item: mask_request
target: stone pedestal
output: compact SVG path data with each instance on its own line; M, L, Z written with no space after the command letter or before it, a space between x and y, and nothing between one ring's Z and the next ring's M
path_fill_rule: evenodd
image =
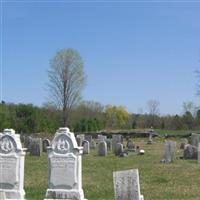
M20 136L14 133L16 132L12 129L5 129L3 133L0 137L0 194L1 198L5 199L24 200L25 198L25 193L23 188L24 184L24 161L25 153L22 148L22 146L20 140Z
M83 148L78 146L73 133L70 132L68 128L60 128L57 132L50 146L47 150L48 156L48 188L46 192L45 200L55 199L72 200L85 200L83 191L82 186L82 166L81 157Z

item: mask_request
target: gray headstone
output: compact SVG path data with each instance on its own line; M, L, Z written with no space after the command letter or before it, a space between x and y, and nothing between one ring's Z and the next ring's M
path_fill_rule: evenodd
M143 197L140 193L140 189L139 176L138 169L132 169L130 170L129 170L113 172L114 191L115 195L115 200L142 200L143 198Z
M96 144L95 140L92 140L90 144L90 149L96 149Z
M170 163L174 161L176 152L176 142L174 141L166 141L165 143L164 152L164 156L162 160L163 163Z
M17 199L24 200L25 196L25 192L23 188L24 186L24 162L25 152L23 151L20 139L20 135L16 134L14 130L12 129L5 129L3 133L0 137L0 167L1 171L0 176L0 199Z
M106 156L107 154L107 143L105 141L101 141L98 145L98 155L101 156Z
M117 143L115 146L114 154L117 156L120 156L123 152L123 145L121 143Z
M132 140L130 138L127 143L127 149L131 151L135 151L135 146Z
M185 145L183 153L183 158L186 159L197 159L198 157L198 148L195 146L193 146L189 144L188 144L186 145Z
M198 164L200 164L200 142L198 145Z
M24 148L26 148L26 151L29 152L30 152L30 145L32 138L31 136L25 136L24 141Z
M193 147L194 146L198 147L198 145L200 141L200 134L192 133L192 134L190 138L190 143Z
M118 135L120 134L116 135L112 135L112 146L113 152L115 152L115 148L117 143L121 143L122 144L123 143L123 139L122 135Z
M185 145L189 144L188 143L188 140L186 139L181 139L180 149L184 149Z
M51 146L50 145L50 140L49 139L45 139L42 141L43 147L43 152L47 152L47 147Z
M41 156L42 154L42 139L40 138L32 138L31 142L29 146L30 151L30 155L35 156Z
M107 148L108 150L112 150L112 141L109 139L105 140L105 141L107 144Z
M98 140L103 141L105 141L107 138L107 136L102 135L98 135Z
M85 200L83 191L82 186L82 168L81 161L82 147L78 147L74 134L70 132L68 128L60 128L57 132L47 152L48 154L48 164L49 162L48 171L48 188L46 192L45 200L59 199L68 200Z
M86 140L91 143L92 139L92 136L90 135L85 135L85 140Z
M88 141L84 140L83 143L83 154L89 154L90 152L90 143Z

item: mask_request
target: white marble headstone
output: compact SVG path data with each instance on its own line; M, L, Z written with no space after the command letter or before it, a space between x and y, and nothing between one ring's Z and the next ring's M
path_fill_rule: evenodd
M130 169L132 170L119 171L113 172L114 190L115 196L115 200L142 200L144 199L143 195L140 194L140 189L139 176L138 169Z
M23 200L25 197L25 193L23 188L24 184L24 161L25 153L22 148L22 146L20 140L20 136L14 133L16 132L12 129L5 129L3 133L0 137L0 195L6 199L18 199Z
M79 200L84 200L84 195L82 187L82 165L81 161L82 147L78 147L74 134L70 132L68 128L60 128L57 132L50 146L47 150L48 156L48 190L47 188L45 199L61 199L70 200L74 199Z

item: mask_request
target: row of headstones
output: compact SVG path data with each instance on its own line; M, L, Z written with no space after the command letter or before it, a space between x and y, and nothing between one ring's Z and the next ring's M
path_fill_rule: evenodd
M46 192L45 200L58 199L63 199L67 200L72 199L81 200L85 200L82 185L82 172L81 157L83 148L78 146L73 133L70 132L68 128L61 128L56 132L55 136L48 149L48 188ZM15 199L25 200L24 181L24 164L25 152L21 145L20 136L12 129L5 129L3 134L0 133L0 200ZM144 200L143 195L140 194L139 176L137 168L136 170L132 170L117 172L113 173L114 182L115 200Z
M183 149L183 154L182 158L185 159L196 159L200 164L200 134L192 133L189 139L182 139L182 141L180 145L180 149ZM165 144L164 151L164 155L162 160L161 161L165 163L169 163L174 161L176 152L176 142L174 141L166 141Z
M87 137L83 134L81 135L77 135L76 139L79 146L83 146L83 154L88 154L90 153L90 149L95 149L97 146L97 154L100 156L106 156L108 151L108 150L112 150L115 155L118 156L127 156L129 152L135 152L138 150L139 153L139 147L136 147L136 146L131 139L128 139L126 147L126 150L124 150L123 142L123 138L122 135L113 135L113 137L111 140L106 137L107 136L98 135L98 139L92 139L92 136L87 136ZM143 151L140 151L140 153L144 153L144 149Z

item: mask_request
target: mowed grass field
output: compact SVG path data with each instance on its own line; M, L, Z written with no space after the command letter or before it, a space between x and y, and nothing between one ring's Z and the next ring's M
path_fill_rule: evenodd
M177 158L174 163L168 164L159 163L163 155L164 141L165 140L159 139L156 144L150 145L146 145L146 139L138 138L134 140L136 144L145 150L145 155L141 156L134 154L123 158L115 157L110 150L107 157L98 157L96 151L91 151L90 155L83 155L82 159L83 163L83 186L85 197L89 200L114 200L113 181L113 171L139 168L141 192L144 196L145 200L200 200L199 190L200 186L200 164L197 164L197 160L183 160L178 158L182 155L182 151L179 148L179 140L177 140L177 152L176 156ZM27 154L25 165L25 184L26 198L29 200L40 200L44 199L47 186L47 171L48 166L47 161L47 154L43 153L42 157L35 157Z

